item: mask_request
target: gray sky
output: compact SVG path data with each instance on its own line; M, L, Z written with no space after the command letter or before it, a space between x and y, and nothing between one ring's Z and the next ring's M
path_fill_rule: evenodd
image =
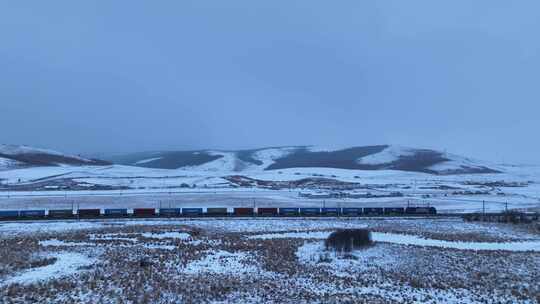
M302 144L333 145L396 144L417 147L435 148L493 161L539 163L540 141L537 134L540 128L540 2L536 0L384 1L203 1L36 1L0 1L0 143L26 144L74 152L111 152L168 149L224 148L229 149Z

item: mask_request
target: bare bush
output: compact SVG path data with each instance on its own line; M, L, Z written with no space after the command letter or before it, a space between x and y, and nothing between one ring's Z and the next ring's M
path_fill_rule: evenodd
M364 248L372 245L373 243L371 236L371 232L367 229L344 229L332 233L325 241L325 246L327 250L332 249L338 252L351 252L352 250Z

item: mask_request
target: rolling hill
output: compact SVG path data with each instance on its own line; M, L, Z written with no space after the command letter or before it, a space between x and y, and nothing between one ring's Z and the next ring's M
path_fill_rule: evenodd
M94 166L109 165L110 163L105 161L64 154L56 151L44 149L35 148L27 146L15 145L10 145L0 144L0 169L4 170L8 169L12 169L32 167L53 166L60 166L64 165L75 166Z
M457 155L429 149L420 149L386 145L354 147L340 149L327 149L311 146L294 146L232 151L216 150L142 152L130 154L119 154L104 158L108 161L117 164L149 168L172 169L185 169L205 171L228 172L261 171L294 168L329 168L363 170L395 170L445 175L452 174L495 173L499 172L496 167L480 161L471 159Z

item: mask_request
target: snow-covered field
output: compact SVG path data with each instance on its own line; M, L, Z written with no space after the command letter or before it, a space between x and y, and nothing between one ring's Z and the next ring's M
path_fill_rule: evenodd
M506 207L512 209L540 211L540 202L536 196L518 195L495 196L491 195L477 195L471 196L463 195L431 197L427 199L415 196L387 198L345 199L309 199L298 196L301 191L279 190L245 189L227 189L210 191L201 189L197 191L174 192L160 191L147 192L143 191L124 192L116 191L106 192L56 193L44 193L27 196L16 195L0 196L0 210L94 208L137 208L186 207L278 207L404 207L408 204L425 206L427 204L436 207L439 212L481 212L483 207L482 200L486 202L485 207L487 212L503 211Z
M339 183L354 183L356 189L348 192L355 193L371 193L374 197L368 198L341 198L311 199L300 197L299 193L332 193L328 188L317 188L316 184L308 188L282 188L274 191L264 187L235 185L226 177L237 174L229 169L195 171L184 169L172 170L113 165L102 167L81 166L41 167L0 171L0 185L9 185L0 191L0 210L21 209L45 209L78 207L83 208L124 208L169 206L174 207L219 207L274 206L278 207L295 206L368 207L377 206L390 207L411 204L435 206L441 212L478 212L485 206L486 211L501 211L507 208L534 211L540 211L540 167L528 166L519 167L513 166L499 167L504 173L488 174L450 175L446 176L388 170L370 171L323 168L298 168L279 170L255 170L242 172L244 177L269 182L281 183L313 178L331 179ZM264 150L262 159L270 160L285 151ZM82 189L72 190L60 188L67 182L81 185ZM94 185L112 187L118 190L83 190ZM397 192L401 193L403 197L377 197ZM24 189L13 192L12 187Z
M487 223L468 223L452 218L428 219L257 219L245 220L223 219L177 220L109 220L84 222L70 221L24 223L0 223L0 303L92 303L99 298L104 303L537 303L540 299L540 230L537 226ZM372 232L375 245L345 255L326 250L323 241L331 232L342 228L369 228Z

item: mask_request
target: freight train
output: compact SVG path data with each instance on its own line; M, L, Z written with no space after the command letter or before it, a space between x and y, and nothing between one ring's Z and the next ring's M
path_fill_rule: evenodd
M368 207L362 208L358 207L338 208L299 208L295 207L281 208L268 207L260 208L212 208L145 208L123 209L119 208L109 209L80 209L76 210L68 209L30 210L0 211L0 220L37 219L52 219L101 218L121 218L128 217L143 218L162 217L166 218L183 217L187 218L198 217L349 217L372 216L418 216L437 215L437 210L433 207Z

